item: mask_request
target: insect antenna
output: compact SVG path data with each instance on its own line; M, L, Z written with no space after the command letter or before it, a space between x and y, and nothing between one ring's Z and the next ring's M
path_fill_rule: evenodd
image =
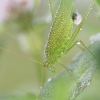
M33 45L35 48L36 52L38 56L38 57L42 63L43 65L44 63L44 62L42 58L41 57L36 45L33 35L31 34L32 39L33 43Z
M33 35L32 36L31 32L34 32L33 28L28 28L28 32L31 37L31 38L33 42L33 47L35 47L35 52L36 50L37 55L41 62L40 65L44 66L44 62L41 57L36 45ZM40 89L44 84L44 68L42 66L40 69L41 73L42 74L38 76L40 76L40 83L41 81L40 85ZM27 24L29 26L30 26L28 22ZM37 64L40 62L36 61L34 62L39 62Z
M42 64L44 67L44 62L42 58L41 57L36 45L33 35L31 34L32 39L33 43L33 45L35 48L36 52L38 56L38 57L42 63ZM40 88L42 88L44 84L44 69L42 66L40 70L41 72L41 79Z
M22 54L15 51L10 50L5 48L1 46L0 45L0 49L4 50L5 51L10 52L17 55L21 56L25 58L27 58L32 61L38 64L43 66L43 64L39 62L28 56Z

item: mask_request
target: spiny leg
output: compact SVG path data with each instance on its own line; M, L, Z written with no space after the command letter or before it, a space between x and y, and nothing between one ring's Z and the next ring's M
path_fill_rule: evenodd
M74 42L67 50L67 52L75 46L77 46L75 45L79 43L82 44L83 47L89 52L96 58L96 56L90 51L92 50L89 50L81 40L78 40ZM78 46L79 48L83 50L84 49Z
M89 50L81 40L77 40L74 45L76 45L78 42L82 44L82 45L87 51L91 53L91 56L92 54L95 58L97 57L93 54L94 53L90 51L92 50Z

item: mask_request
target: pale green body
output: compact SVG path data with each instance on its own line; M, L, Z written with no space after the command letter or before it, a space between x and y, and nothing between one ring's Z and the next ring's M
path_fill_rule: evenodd
M72 17L73 5L73 0L61 0L61 2L57 13L51 29L48 40L45 50L45 63L44 65L51 71L55 71L54 64L55 62L59 61L59 59L67 53L67 50L68 52L74 43L74 41L79 31L82 26L82 25L88 14L93 4L94 0L92 0L92 2L89 7L82 21L77 28L73 34L71 36L71 33L73 25Z
M70 34L72 29L73 22L71 17L72 15L72 4L73 0L69 0L72 1L68 3L68 0L62 0L60 6L60 7L57 13L56 17L52 26L51 31L49 35L49 37L46 47L45 51L46 63L47 67L49 67L49 69L53 70L55 69L52 69L55 62L64 55L65 55L67 45L67 41L68 42L70 38Z

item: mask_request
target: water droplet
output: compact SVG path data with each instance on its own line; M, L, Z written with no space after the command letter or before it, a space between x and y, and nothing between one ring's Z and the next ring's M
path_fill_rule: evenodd
M61 52L61 55L65 54L63 53L65 52Z
M88 87L90 84L90 80L87 84Z
M72 16L72 21L73 19L74 24L79 25L80 24L82 20L82 16L77 12L74 12Z
M79 42L77 42L77 44L82 44Z
M82 30L82 28L79 29Z
M91 42L92 45L94 42Z
M68 37L67 39L69 40L71 38Z
M42 86L40 86L40 89L42 89Z
M50 82L51 80L51 78L50 78L46 81Z

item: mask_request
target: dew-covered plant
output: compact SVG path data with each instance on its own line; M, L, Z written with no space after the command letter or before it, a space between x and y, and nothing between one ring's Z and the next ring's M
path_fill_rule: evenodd
M25 53L30 56L24 56L26 55L21 53L15 52L18 50L11 50L5 48L9 48L9 46L3 47L8 44L12 44L8 42L9 40L4 41L3 42L1 38L1 45L0 47L2 52L0 53L2 54L3 51L11 52L11 53L19 56L33 61L34 65L33 63L34 70L31 69L31 70L26 77L31 73L32 79L31 77L32 85L31 89L29 89L30 85L28 86L28 90L26 89L28 85L22 84L24 87L24 92L18 94L18 93L14 92L14 94L10 93L10 95L5 95L5 94L0 96L0 99L5 100L37 100L35 99L42 100L72 100L78 97L82 94L84 89L86 90L91 83L93 76L94 71L98 68L99 64L99 54L100 50L99 45L99 38L96 38L100 35L94 36L92 38L92 44L88 47L80 40L82 39L78 40L78 42L76 38L83 25L87 27L85 23L86 18L88 17L89 13L93 6L95 0L91 0L91 1L87 8L86 13L82 15L78 13L78 11L73 9L75 8L73 6L74 0L48 0L49 6L49 13L51 10L51 15L47 13L41 17L41 6L39 6L40 2L40 0L33 0L35 1L29 0L1 0L0 2L6 3L6 6L2 7L8 9L7 12L3 8L4 12L4 16L0 16L0 33L6 33L7 36L10 36L17 41L18 45L21 49L22 50L21 52ZM68 66L66 66L67 64L63 62L62 58L68 55L66 55L77 43L83 45L81 46L77 46L82 49L80 53L74 58ZM65 70L61 72L52 78L48 79L48 82L46 82L48 72L48 68L51 74L55 74L51 72L56 72L57 69L62 66ZM42 59L39 52L43 51L43 50L40 49L44 47L45 54L43 58L46 59L43 61ZM73 24L77 24L76 29L73 29ZM18 67L24 69L25 71L25 65L21 66ZM50 32L47 32L48 28L51 24ZM43 34L46 33L46 37L44 40L43 38ZM45 39L46 45L41 45L44 41ZM54 63L58 62L60 65L59 67ZM25 63L29 68L29 64L27 64L25 60L23 63ZM29 83L30 82L30 78L28 77L27 79ZM21 76L19 71L17 77ZM17 69L19 68L14 66L16 70ZM21 72L21 74L25 75L26 74ZM47 33L49 33L49 36L47 37ZM16 80L16 84L18 82L17 78ZM67 62L68 58L64 61ZM40 91L41 86L43 87ZM41 5L42 3L44 1L41 1ZM7 58L8 62L10 61ZM2 12L0 9L0 13ZM39 57L40 59L37 58ZM16 61L17 62L18 58ZM12 62L13 64L13 59ZM15 64L16 65L19 63ZM3 75L2 73L1 76ZM21 79L22 80L25 78ZM43 56L43 52L42 53Z

